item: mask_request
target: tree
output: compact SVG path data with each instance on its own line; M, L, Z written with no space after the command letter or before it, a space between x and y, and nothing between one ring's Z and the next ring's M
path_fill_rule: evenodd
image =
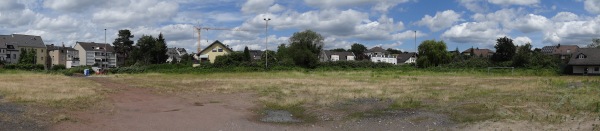
M513 66L518 67L525 67L530 64L531 58L533 53L531 49L532 47L530 43L528 43L522 46L518 47L518 50L516 54L513 59Z
M363 53L367 51L367 49L364 45L357 43L355 43L351 45L351 47L350 51L354 53L357 58L357 60L361 60L366 59L366 57Z
M513 44L513 40L509 38L505 37L497 39L497 44L495 45L496 53L492 56L492 60L496 62L501 62L510 61L513 57L515 55L516 49L515 45Z
M244 48L243 56L244 54L244 61L251 61L252 59L251 54L250 56L250 52L247 46Z
M290 47L287 47L292 59L296 65L308 68L312 68L316 67L319 60L318 56L321 51L324 44L324 37L317 33L313 31L309 30L304 30L306 31L298 32L294 33L289 39Z
M168 51L166 43L162 33L160 33L157 39L153 50L152 51L152 52L155 56L154 60L154 64L158 64L165 63L168 58L167 51Z
M290 54L288 50L288 47L284 44L280 44L282 45L279 45L276 53L276 57L274 57L278 60L279 64L284 65L294 65L293 59L292 59ZM261 59L265 57L262 57L261 55Z
M139 48L136 48L134 52L135 52L136 56L131 59L137 60L137 61L133 63L152 64L154 61L155 56L153 53L155 52L151 51L154 49L156 43L156 39L154 37L150 36L143 35L143 36L139 38L136 45Z
M21 52L19 56L19 64L35 64L36 57L36 53L37 54L35 50L33 49L28 50L24 48L21 48Z
M593 39L591 44L588 45L588 48L600 48L600 39Z
M401 54L402 52L402 51L395 49L389 48L385 51L387 51L391 54Z
M122 56L124 61L127 61L130 56L130 55L133 50L133 46L134 42L131 40L129 39L134 38L134 34L133 36L130 31L125 29L126 30L120 30L119 29L118 36L113 43L115 51L118 55L118 56Z
M339 52L345 52L346 50L342 48L338 48L334 49L330 50L330 51Z
M447 48L445 42L441 41L430 40L426 40L421 43L418 48L419 53L419 56L417 60L419 66L422 67L430 67L437 66L448 63L451 59L449 54L446 48Z

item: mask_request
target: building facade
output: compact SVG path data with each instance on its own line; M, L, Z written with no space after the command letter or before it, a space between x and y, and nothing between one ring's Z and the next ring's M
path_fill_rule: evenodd
M353 52L340 52L324 50L320 53L320 57L319 58L321 62L339 61L353 61L355 60L355 56Z
M49 59L48 65L50 65L50 67L57 65L63 65L67 68L71 68L77 66L79 66L79 51L71 47L60 46L56 46L53 44L49 45L47 45L48 53L48 61Z
M82 66L92 66L105 67L112 68L117 67L117 57L114 48L109 44L104 43L86 42L76 42L74 49L78 51L79 57L80 62L78 63Z
M0 59L4 59L5 62L9 64L17 64L19 60L22 50L27 50L28 52L35 51L35 58L33 63L20 63L23 64L41 64L46 65L47 51L46 47L41 37L39 36L28 35L16 34L10 35L0 35L0 52L4 57L0 58Z
M579 48L577 52L572 55L568 64L568 65L572 66L573 70L573 74L594 75L600 75L600 49L596 48Z
M216 41L211 44L212 45L207 46L204 50L201 51L196 55L194 57L201 62L207 62L214 63L217 56L225 55L230 53L233 52L227 45L225 45L219 41Z

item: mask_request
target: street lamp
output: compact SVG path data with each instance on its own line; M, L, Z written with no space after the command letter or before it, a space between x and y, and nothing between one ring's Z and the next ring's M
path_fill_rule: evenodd
M106 60L104 61L109 61L107 60L108 58L108 57L106 53L107 53L106 50L107 46L106 48L106 45L105 46L104 51L105 58ZM107 44L106 33L107 29L104 29L105 33L104 31L105 37L104 41L105 39L104 43ZM104 65L104 62L102 62L102 66L103 65L107 67L109 65ZM106 67L101 68L103 69Z
M272 19L268 18L267 18L262 19L266 21L265 35L266 33L265 38L266 39L265 42L266 40L265 47L265 69L268 69L268 36L269 38L268 33L268 22Z

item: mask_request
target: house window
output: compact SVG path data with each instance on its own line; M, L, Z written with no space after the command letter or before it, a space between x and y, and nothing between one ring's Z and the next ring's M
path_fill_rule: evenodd
M217 52L217 50L215 49L213 49L212 52Z
M569 49L567 49L567 53L570 53L572 51Z
M16 54L13 54L13 58L16 59Z
M600 67L595 67L594 70L596 72L600 71Z
M6 58L11 58L11 55L10 54L6 54Z
M14 49L14 46L12 45L7 45L7 48L10 49Z
M583 54L579 54L577 57L577 59L585 59L587 57Z
M218 52L223 52L223 50L224 49L220 48L219 47Z

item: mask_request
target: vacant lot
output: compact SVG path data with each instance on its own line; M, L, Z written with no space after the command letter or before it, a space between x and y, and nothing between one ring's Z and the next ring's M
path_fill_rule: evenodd
M503 127L518 128L555 129L594 129L598 130L600 105L600 79L596 77L564 76L517 76L507 75L497 76L484 73L443 73L412 71L334 71L330 72L293 72L219 73L188 75L174 74L153 74L119 75L111 79L118 81L126 82L136 87L151 88L163 94L174 94L192 97L199 94L214 93L230 93L251 92L257 94L259 103L262 107L258 112L273 110L286 110L306 122L315 122L333 120L348 120L374 117L393 116L395 111L411 111L441 114L447 117L460 128L474 129ZM418 122L423 120L416 118L412 121ZM422 118L426 120L431 118Z
M125 120L133 118L127 115L138 115L150 118L161 118L174 115L186 121L209 121L214 119L213 125L220 121L225 122L243 123L234 129L254 128L260 130L282 129L299 130L361 130L376 129L385 130L416 126L423 127L405 128L417 130L446 128L462 130L484 130L503 129L524 130L528 129L593 130L600 130L600 79L596 77L570 76L521 76L522 73L495 75L482 72L453 72L407 71L326 71L304 72L291 71L279 72L223 73L191 74L125 74L111 75L104 78L80 78L22 72L12 72L0 74L0 93L3 97L0 101L0 129L44 129L47 125L62 121L69 121L75 124L85 122L79 126L100 126L105 123L116 124L126 128L125 123L109 123L113 120ZM263 117L273 114L286 116L279 111L291 112L292 120L283 122L300 122L300 124L265 124L258 121L275 121L280 120ZM79 121L74 115L82 115L94 118L103 116L100 124L94 124L94 119ZM219 119L192 116L202 116L207 112L223 112L230 115L216 115ZM95 108L91 115L85 115L92 105L111 106ZM20 123L20 127L1 127L1 125L14 125ZM78 113L64 113L76 111ZM163 120L176 121L165 118Z

